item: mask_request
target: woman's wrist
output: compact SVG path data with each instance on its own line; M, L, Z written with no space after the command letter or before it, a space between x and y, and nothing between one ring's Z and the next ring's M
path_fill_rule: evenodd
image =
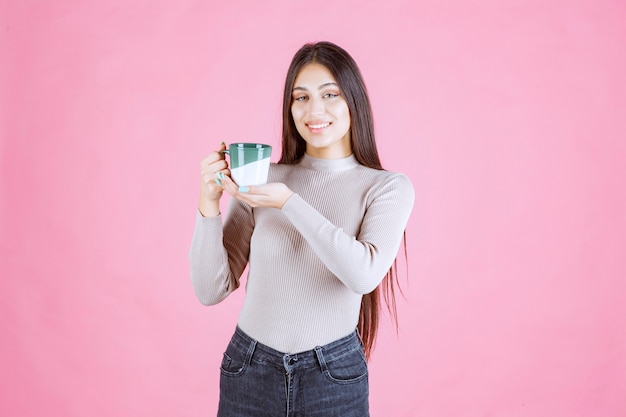
M198 209L200 213L203 217L214 217L219 215L220 213L219 200L210 200L200 197L198 205Z
M295 193L289 189L287 189L287 192L286 192L282 201L282 203L278 208L282 210L282 209L287 202Z

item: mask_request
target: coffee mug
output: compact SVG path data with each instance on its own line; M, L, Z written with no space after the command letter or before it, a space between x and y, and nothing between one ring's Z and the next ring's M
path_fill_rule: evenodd
M231 178L240 186L258 185L266 183L270 164L271 146L265 144L251 143L232 143L227 149L221 152L228 154L230 158L230 166Z

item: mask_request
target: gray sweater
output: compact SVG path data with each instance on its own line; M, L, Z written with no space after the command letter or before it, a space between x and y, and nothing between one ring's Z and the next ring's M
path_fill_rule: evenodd
M252 207L232 198L223 225L221 216L205 218L198 211L190 252L191 278L197 296L204 305L217 304L238 287L245 267L249 264L245 300L238 322L239 327L252 338L283 353L297 353L329 343L351 333L357 325L362 295L373 291L384 277L396 257L414 201L414 189L405 175L364 167L352 156L338 160L317 159L307 155L296 165L271 164L268 182L284 182L295 193L281 209Z

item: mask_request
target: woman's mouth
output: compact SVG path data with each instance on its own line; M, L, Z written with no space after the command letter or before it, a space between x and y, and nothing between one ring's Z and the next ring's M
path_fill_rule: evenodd
M314 123L311 123L307 124L307 126L311 132L316 133L323 131L326 128L332 123L328 122L324 123L319 123L318 122Z

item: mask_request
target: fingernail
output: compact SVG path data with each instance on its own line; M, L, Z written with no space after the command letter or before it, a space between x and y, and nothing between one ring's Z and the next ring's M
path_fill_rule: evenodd
M244 193L248 192L249 191L249 187L243 186L241 187L239 187L238 191Z
M223 141L222 140L221 145L226 146L225 142Z
M216 184L220 186L222 186L222 183L220 178L218 177L216 177L215 180Z
M219 173L218 171L217 176L220 180L223 180L224 178L224 173L220 172Z

